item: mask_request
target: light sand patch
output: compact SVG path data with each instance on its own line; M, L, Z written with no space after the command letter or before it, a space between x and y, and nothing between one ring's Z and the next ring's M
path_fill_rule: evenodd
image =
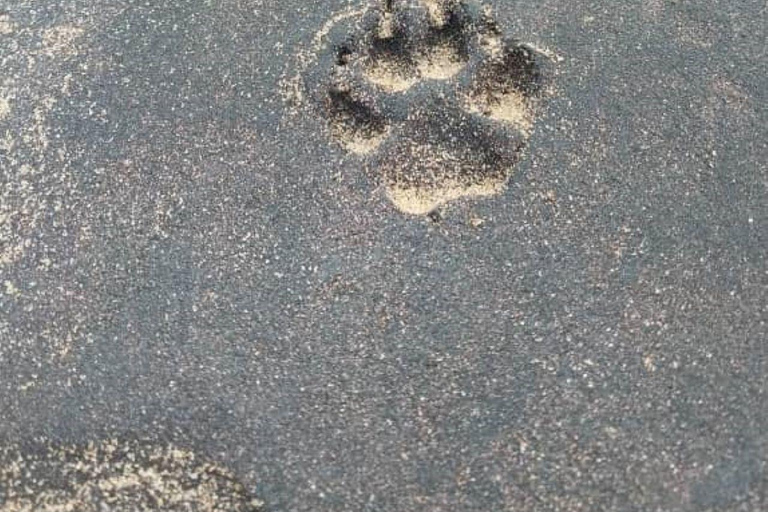
M0 122L10 115L11 109L10 99L0 94Z
M15 25L10 18L10 16L6 14L0 14L0 35L8 35L12 34L15 30Z
M425 53L416 59L416 65L419 72L423 78L435 80L446 80L451 78L458 74L464 67L465 63L456 50L449 45L443 44L431 48Z
M488 93L466 98L466 107L468 111L482 114L496 121L512 125L525 134L529 134L534 122L534 110L528 99L520 92L514 89L498 93Z
M16 298L21 295L20 291L13 282L6 280L4 283L4 291L7 296Z
M368 81L380 88L389 92L401 92L409 89L418 82L418 76L415 74L410 74L402 69L402 65L382 59L371 63L365 68L364 74Z
M560 63L565 61L565 57L549 47L536 44L528 42L526 46L535 52L547 58L552 62L556 63Z
M81 37L84 32L83 28L69 25L60 25L62 26L53 27L45 31L42 38L43 52L46 55L51 57L60 56L71 56L77 54L76 42Z
M7 245L0 250L0 268L1 268L19 260L24 254L26 249L31 243L28 239L22 240L12 240L12 244ZM10 216L6 215L0 214L0 231L10 231Z
M162 447L107 441L80 447L47 448L41 453L30 454L13 449L0 449L0 483L4 484L0 512L102 512L106 510L121 512L157 511L178 512L194 510L200 512L255 512L262 507L262 503L248 498L244 488L227 469L203 460L191 452L172 447Z
M444 204L462 198L474 198L497 195L504 190L510 171L501 167L489 168L483 161L483 154L477 152L471 147L458 148L450 147L441 148L429 143L414 143L402 147L393 157L391 161L384 161L382 170L385 177L386 195L398 209L404 213L415 215L425 215Z
M1 150L7 153L11 153L15 146L16 142L12 135L11 131L7 130L0 138L0 150Z
M386 189L387 196L397 209L404 213L414 215L426 215L442 205L463 198L476 198L493 196L501 194L506 189L506 179L489 179L479 183L466 184L458 180L446 180L438 186L421 187L405 187L397 185L389 185Z
M447 21L447 12L443 1L437 0L422 0L422 3L427 10L431 21L433 25L439 28L444 26Z

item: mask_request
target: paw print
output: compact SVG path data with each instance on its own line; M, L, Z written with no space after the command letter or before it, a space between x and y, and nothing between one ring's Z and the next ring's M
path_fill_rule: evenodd
M462 198L494 195L503 191L528 139L545 86L546 57L541 53L504 36L489 10L464 0L379 0L363 10L344 17L343 21L331 20L317 48L314 64L305 71L303 81L314 108L327 122L330 135L344 150L364 158L379 174L388 197L399 210L408 214L425 215L444 204Z

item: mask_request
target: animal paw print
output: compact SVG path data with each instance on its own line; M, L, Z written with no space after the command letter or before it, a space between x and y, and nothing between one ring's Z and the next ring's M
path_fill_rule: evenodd
M408 214L425 215L442 205L459 198L489 196L503 191L526 143L535 119L536 108L545 91L544 69L547 59L539 52L504 36L489 10L463 0L379 0L340 23L330 22L318 51L316 64L306 71L304 80L317 111L327 120L331 135L345 150L365 158L379 172L388 197L399 210Z

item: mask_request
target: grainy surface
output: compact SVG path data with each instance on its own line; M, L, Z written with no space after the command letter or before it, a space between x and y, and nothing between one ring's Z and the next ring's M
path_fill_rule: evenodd
M767 8L764 0L492 1L499 24L519 39L562 56L552 97L532 129L525 155L501 197L452 203L429 218L405 216L392 207L375 177L331 141L320 118L290 115L284 91L316 33L331 16L360 3L339 1L213 0L150 2L119 0L0 0L0 442L12 445L88 443L137 436L159 446L175 445L224 466L272 511L490 511L753 511L768 508L768 273L768 103Z

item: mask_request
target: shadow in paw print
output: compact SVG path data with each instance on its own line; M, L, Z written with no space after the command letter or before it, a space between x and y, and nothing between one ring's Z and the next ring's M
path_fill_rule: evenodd
M328 121L331 135L346 151L363 156L378 172L389 198L401 212L426 215L441 205L460 198L496 195L503 191L534 124L536 108L545 91L545 58L540 52L505 37L488 10L464 0L384 0L371 3L367 10L332 27L324 44L319 46L316 64L305 73L304 82L318 113Z
M388 130L386 120L362 99L356 99L349 88L340 85L329 88L325 106L334 137L349 151L359 154L366 154L374 152L384 139Z

